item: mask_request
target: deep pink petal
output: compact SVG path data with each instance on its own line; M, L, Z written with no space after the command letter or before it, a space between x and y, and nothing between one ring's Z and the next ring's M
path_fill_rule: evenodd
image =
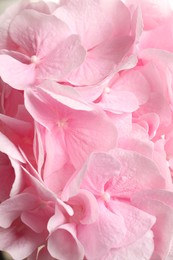
M7 138L4 134L0 133L0 151L6 154L12 158L13 158L21 162L25 162L24 158L23 157L16 146Z
M45 236L38 234L35 233L27 227L21 222L19 220L19 222L12 224L14 225L7 229L0 229L0 244L1 250L7 251L12 257L14 259L22 260L29 256L37 247L38 247L44 242L45 238Z
M9 198L11 189L15 178L15 175L14 170L7 155L6 155L1 152L0 153L0 203L4 201Z

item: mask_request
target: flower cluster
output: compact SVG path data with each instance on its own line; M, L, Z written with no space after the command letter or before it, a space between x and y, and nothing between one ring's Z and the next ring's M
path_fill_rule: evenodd
M163 260L172 259L169 255L172 246L173 234L173 57L173 13L168 0L63 0L58 3L42 1L25 0L11 7L0 16L0 250L6 251L16 260L54 260Z

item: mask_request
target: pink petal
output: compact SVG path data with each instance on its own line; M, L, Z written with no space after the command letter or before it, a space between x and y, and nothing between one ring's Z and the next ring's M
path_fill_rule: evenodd
M33 89L29 88L26 91L25 99L25 103L26 107L35 119L35 120L43 125L48 129L52 128L52 126L58 122L58 118L64 113L65 108L65 106L63 110L62 105L63 104L69 107L79 110L83 110L90 111L92 108L81 99L77 92L70 87L64 87L55 83L53 83L50 81L45 81L47 82L43 84L43 89L41 84L38 88ZM56 113L53 111L57 110L58 112Z
M46 246L42 248L39 250L39 252L37 258L37 260L44 260L42 259L49 260L56 260L56 258L53 258L48 251ZM35 258L32 259L28 258L28 260L35 260Z
M132 127L131 131L127 132L127 134L123 136L122 135L120 139L119 137L119 147L124 149L126 150L130 150L141 154L148 158L152 158L153 150L153 142L149 140L148 134L145 129L138 124L133 124Z
M120 259L125 260L142 260L151 259L154 249L153 233L152 231L148 231L144 236L128 246L127 247L123 247L118 249L114 249L110 250L109 254L107 254L101 259L104 260ZM157 258L158 260L160 259L158 258Z
M128 204L126 204L117 200L110 200L109 205L108 205L112 212L116 214L121 214L119 215L123 216L124 220L127 230L125 238L122 242L122 245L119 247L125 247L136 241L144 236L151 229L154 224L156 220L155 217L149 214L144 211L140 210L139 209Z
M37 73L38 75L38 79L49 79L59 81L63 81L65 77L66 76L72 71L81 65L84 60L86 54L84 49L83 48L80 44L80 42L79 37L75 35L71 35L65 40L59 44L57 42L57 46L53 50L48 53L48 55L43 58L42 61L38 67Z
M164 178L160 175L159 170L153 161L137 153L131 151L127 151L119 149L115 150L111 150L111 154L115 156L115 158L119 160L121 164L121 170L118 178L114 177L110 182L108 186L108 192L113 195L117 198L127 198L137 191L142 189L149 188L147 189L160 188L164 188L165 186L165 182Z
M73 197L72 197L68 200L68 204L73 208L74 212L74 214L70 219L71 222L76 223L80 222L82 224L90 224L96 221L98 217L98 205L96 200L92 193L88 192L87 190L83 190L81 189L77 195Z
M149 113L154 113L158 114L160 121L160 125L162 124L166 125L170 124L171 120L171 111L170 106L166 99L167 98L164 98L162 94L158 92L152 92L150 93L150 97L148 100L144 105L139 108L138 112L142 115Z
M103 94L101 102L99 102L99 104L104 110L119 114L124 113L128 113L133 112L138 109L139 106L138 101L135 95L131 92L127 91L115 90L115 92L112 88L109 93L105 93ZM128 103L127 101L128 99Z
M23 157L17 148L4 134L0 133L0 151L6 154L12 158L13 158L21 162L25 162L24 158Z
M97 84L99 83L107 77L112 72L114 65L113 61L111 60L107 60L104 58L100 57L100 53L95 55L94 50L92 50L87 52L86 55L84 62L77 68L70 73L67 78L67 79L71 84L76 85L90 85Z
M113 89L116 91L128 91L134 94L138 100L138 101L140 105L146 103L147 99L148 100L150 92L150 86L143 74L140 71L131 69L133 70L128 71L123 73L116 82L112 85L112 89Z
M125 3L126 1L128 6L134 4L142 9L143 21L145 30L149 30L152 29L162 23L171 15L171 11L170 4L169 0L162 1L158 0L153 2L153 0L146 0L148 1L142 0L125 0Z
M126 229L123 217L118 214L114 214L105 207L104 205L100 204L100 209L99 216L98 220L94 223L89 225L80 225L78 228L78 237L84 247L87 260L88 259L101 259L101 257L105 254L113 247L118 247L121 242L124 238L126 233Z
M21 212L35 207L38 203L35 196L26 193L22 193L22 194L17 195L14 197L7 200L0 204L0 226L4 228L8 228L15 219L19 216L20 216Z
M83 61L85 56L85 52L83 48L80 44L79 37L76 35L70 35L69 30L65 23L64 23L54 16L52 15L48 15L31 10L25 10L15 17L11 24L10 29L10 34L12 38L21 48L25 50L28 55L31 59L31 64L33 56L37 58L36 62L32 62L36 64L36 77L39 79L50 79L61 80L73 69L79 66Z
M67 24L73 34L77 34L81 37L82 44L85 48L86 49L90 49L97 45L109 36L109 34L112 30L110 23L104 13L97 1L89 0L71 0L66 3L55 10L54 15L59 18ZM98 30L98 26L100 29L102 30Z
M72 224L66 224L62 225L54 232L49 236L48 243L48 251L50 252L51 256L57 259L69 260L70 259L74 260L79 259L83 259L84 255L84 251L82 246L76 237L74 228Z
M0 152L0 203L1 203L9 198L11 189L15 178L14 169L13 169L8 157L8 156Z
M7 251L12 257L14 259L22 260L29 256L38 246L39 246L44 242L45 238L45 236L38 234L35 233L27 227L21 222L16 222L18 223L14 223L14 225L7 229L0 229L0 240L1 250Z
M125 36L121 37L114 37L114 38L99 45L87 52L87 55L85 60L81 66L77 69L73 71L69 74L68 79L70 83L77 85L90 85L99 83L112 73L112 72L117 64L118 67L118 64L122 61L124 57L127 53L131 46L133 42L132 38L128 36Z
M0 57L0 65L1 63L0 70L0 75L2 78L4 82L5 82L16 89L23 90L28 85L30 85L34 83L35 79L35 71L34 73L35 65L33 64L25 64L17 60L10 56L1 54Z
M119 176L120 166L120 162L108 154L104 153L93 153L89 158L87 164L84 168L85 170L84 179L83 179L81 187L90 191L95 195L100 195L105 192L104 191L105 185L109 179L110 179L115 176Z
M146 113L144 114L137 119L138 123L142 125L146 123L146 129L151 139L155 136L157 130L160 124L160 122L158 114L154 113Z
M47 226L47 223L50 217L52 216L53 212L53 208L47 204L43 202L41 203L43 204L42 206L40 201L40 206L38 203L38 207L34 209L29 210L24 212L22 212L21 217L22 222L25 224L35 232L37 233L41 233L45 231ZM41 219L42 221L39 220Z
M90 153L94 151L102 151L106 152L115 146L117 137L116 130L110 119L100 110L94 110L96 111L88 112L80 111L75 113L72 118L74 118L69 124L69 128L65 133L65 138L69 156L71 161L76 168L79 168L87 158ZM109 138L105 137L109 136Z
M55 82L49 81L45 81L44 83L39 86L39 90L42 94L45 93L51 96L51 97L65 105L69 106L71 108L78 110L82 110L91 111L93 108L86 102L84 100L81 96L77 90L78 90L78 88L76 89L67 85L61 85Z
M110 1L104 0L100 0L99 2L102 8L102 9L106 15L106 17L113 25L113 30L115 35L124 35L129 33L130 27L130 19L131 19L129 10L125 4L121 1L117 0L119 1L109 0ZM115 18L116 16L116 20L115 22Z
M155 216L156 218L156 222L152 229L154 234L155 252L154 250L153 258L154 260L154 257L162 259L166 259L169 252L170 246L172 241L173 227L173 209L168 206L164 203L159 200L152 199L152 195L150 199L149 195L147 201L144 197L140 195L143 195L139 193L133 198L132 203L139 208Z
M63 183L73 174L74 170L73 166L70 164L67 153L64 148L63 135L63 133L59 133L47 131L45 131L45 135L41 137L44 142L45 156L45 158L43 172L42 171L44 181L48 186L49 188L53 188L53 191L56 191L56 193L59 193L61 189L59 190L60 189L55 190L55 187L59 188L58 187L63 189ZM56 143L56 150L54 149L55 145L55 141ZM55 179L53 182L53 177L55 174ZM63 176L64 179L62 179L62 174ZM58 164L57 161L57 157L58 159Z
M16 43L25 50L29 57L35 55L41 58L45 56L54 49L57 44L58 43L69 35L69 30L65 23L61 21L54 16L41 13L31 9L29 10L25 10L21 12L16 16L10 25L10 35L14 42Z

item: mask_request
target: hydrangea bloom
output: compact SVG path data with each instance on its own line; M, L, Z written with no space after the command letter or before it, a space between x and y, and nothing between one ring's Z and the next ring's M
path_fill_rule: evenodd
M0 17L0 200L0 249L9 253L14 260L171 260L173 244L173 80L173 50L172 27L173 13L169 1L133 0L78 0L42 1L23 0L5 11Z

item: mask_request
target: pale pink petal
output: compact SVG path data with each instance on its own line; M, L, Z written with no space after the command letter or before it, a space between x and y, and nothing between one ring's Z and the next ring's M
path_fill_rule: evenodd
M8 228L15 219L20 216L21 212L35 207L38 203L35 196L30 194L24 193L17 195L14 197L7 200L0 204L0 226L4 228Z
M105 79L108 76L114 71L116 66L122 61L124 57L128 52L133 43L133 39L129 36L123 36L121 37L114 37L113 39L104 42L87 52L87 54L85 60L81 66L77 69L73 71L69 74L68 78L67 78L70 83L77 85L90 85L98 83Z
M88 103L84 101L83 97L79 94L81 92L78 92L78 88L76 88L76 89L68 85L63 85L47 80L49 81L45 81L40 85L38 86L41 93L46 93L50 95L50 96L63 104L68 106L71 108L78 110L82 110L91 111L93 108Z
M171 14L170 1L168 0L163 1L157 0L156 1L150 0L124 0L127 4L129 6L133 4L140 7L142 11L142 13L144 25L145 30L149 30L152 29L165 21Z
M120 137L125 138L130 132L131 134L132 126L132 115L131 113L117 114L107 112L109 113L107 113L108 115L111 119L115 125L117 129L118 133L118 139L122 138Z
M83 259L84 255L84 250L80 242L77 238L75 233L75 229L73 225L74 224L66 224L62 225L55 231L49 236L48 243L48 251L50 252L51 256L57 259L69 260L70 259L74 260L79 259Z
M160 121L160 125L166 125L166 126L171 123L171 109L169 104L166 99L167 98L164 98L162 94L158 92L152 92L150 93L150 97L148 100L145 104L141 106L137 112L138 112L142 115L146 114L147 113L154 113L158 114Z
M55 187L63 188L63 183L67 180L73 174L74 170L73 166L70 164L68 155L66 150L65 149L63 140L64 136L60 131L60 133L52 132L46 130L44 136L42 136L42 140L44 141L45 157L43 172L42 171L43 178L45 182L48 186L49 188L53 188L53 192ZM53 176L56 175L58 176L55 176L55 181L53 181ZM56 193L57 193L61 192L57 188ZM62 179L62 173L64 177L64 179L62 180ZM56 142L56 150L54 147ZM57 157L58 159L58 164L57 161ZM60 182L60 180L64 182ZM64 170L64 175L63 173Z
M132 128L131 131L127 132L127 134L123 136L120 136L119 141L119 147L124 149L126 150L130 150L141 154L147 157L148 158L152 158L153 150L153 143L149 138L148 134L145 129L138 124L132 124Z
M69 30L65 23L61 21L54 16L48 15L38 12L34 10L25 10L18 14L14 19L10 25L10 35L14 42L18 44L19 46L23 48L30 57L34 55L38 56L42 58L52 51L58 43L69 35Z
M85 174L82 183L81 187L90 191L95 195L100 195L104 193L105 185L109 179L113 178L114 176L118 177L120 169L120 164L118 160L108 154L104 153L93 153L89 158L87 165L88 166L84 168L85 170Z
M156 134L156 132L160 124L160 120L158 114L154 113L146 113L144 114L137 119L138 124L139 124L145 128L146 128L147 131L150 137L151 140Z
M172 240L173 228L173 209L168 206L164 203L159 200L152 199L152 196L146 200L142 195L142 193L140 193L135 195L134 199L132 201L133 204L139 208L155 216L156 218L156 222L152 229L154 234L154 239L155 249L152 260L158 258L162 259L166 259L167 255L168 255Z
M25 224L35 232L38 233L42 233L46 229L47 223L49 219L52 215L54 211L53 207L52 207L45 203L45 205L44 206L44 202L41 204L40 202L40 206L38 203L38 207L34 209L28 210L24 212L22 212L21 217L22 222ZM40 220L41 218L41 222Z
M172 38L172 22L173 20L171 16L171 19L170 19L164 23L161 24L161 26L156 27L154 30L148 31L143 34L140 40L140 49L145 49L149 48L166 50L167 51L172 52L173 50L172 44L171 43L173 39ZM164 34L164 37L161 36Z
M102 93L104 88L105 83L104 80L102 84L100 84L92 85L80 87L81 86L77 86L76 89L83 99L84 100L88 102L92 102L94 101L101 96Z
M137 98L140 105L146 103L147 99L148 100L150 92L150 86L146 79L140 71L132 69L133 70L128 71L124 71L124 72L112 86L112 89L122 91L128 91L133 93L136 97Z
M106 17L111 23L113 26L113 31L115 35L124 35L129 33L130 27L130 22L131 17L130 16L130 12L126 5L121 1L117 0L117 1L112 0L106 1L108 0L100 0L99 2ZM116 20L115 18L116 16Z
M138 101L134 93L127 91L116 90L110 89L110 92L106 93L103 94L102 97L101 102L99 102L99 104L104 110L119 114L124 113L128 113L136 111L138 109L139 105ZM106 90L104 91L106 92ZM127 101L128 99L128 103Z
M87 158L91 152L96 151L103 151L105 152L116 146L117 134L116 129L110 119L100 110L95 110L91 112L87 112L81 111L75 113L73 119L69 123L69 128L65 133L65 138L69 156L71 161L75 166L76 168L80 167ZM109 138L106 137L109 136Z
M98 217L98 205L96 200L92 193L88 192L90 191L80 189L79 193L76 196L72 197L68 200L68 204L72 207L74 211L74 215L70 218L70 222L77 223L86 224L90 224L96 221Z
M107 185L107 190L113 197L113 195L117 198L127 198L136 192L147 187L148 189L159 188L165 188L165 180L160 174L159 170L153 161L137 153L123 150L121 149L111 150L111 154L116 157L115 158L119 160L121 164L121 169L119 177L113 177Z
M111 25L103 11L100 4L96 1L90 0L70 0L63 5L56 9L54 13L55 16L59 18L67 24L73 34L77 34L81 37L82 44L87 50L92 48L100 43L107 38L112 30L112 29ZM99 27L102 30L98 30Z
M86 56L84 62L78 67L80 68L75 69L68 75L67 79L71 84L78 85L91 85L100 83L103 80L112 72L114 65L113 61L100 57L100 53L95 55L94 50L93 48L92 50L86 53Z
M121 242L124 238L126 233L126 229L123 217L118 214L114 214L110 211L102 204L100 202L100 209L99 216L98 220L94 223L89 225L80 225L78 228L78 237L84 247L87 260L88 259L101 259L101 257L107 253L113 247L118 247Z
M154 224L156 220L155 217L149 214L144 211L140 210L137 208L122 202L120 202L117 200L110 200L108 206L111 210L113 212L116 214L119 214L124 217L124 220L127 230L125 238L122 242L121 247L125 247L133 243L139 239L140 239L151 229Z
M152 231L148 231L143 237L126 247L124 247L117 249L113 249L100 260L110 260L114 259L119 260L142 260L151 259L154 249L153 233ZM160 258L157 258L157 260L160 260Z
M35 64L25 64L19 61L8 55L2 55L4 54L0 55L0 65L1 63L0 70L0 75L2 78L4 82L5 82L16 89L23 90L24 90L26 86L33 84L35 80L35 73L34 68L35 70Z
M25 10L15 17L10 26L10 34L12 39L27 53L30 58L30 62L35 64L36 68L36 77L39 79L51 79L60 80L73 69L79 66L83 61L85 56L85 52L82 46L81 48L79 37L76 35L70 35L67 25L53 15L48 15L32 10Z
M63 41L64 42L57 43L56 48L52 49L42 60L36 71L39 80L45 79L49 79L59 81L63 81L65 77L66 76L72 71L77 68L81 65L85 58L86 53L82 46L80 45L80 41L78 36L76 35L72 35Z

